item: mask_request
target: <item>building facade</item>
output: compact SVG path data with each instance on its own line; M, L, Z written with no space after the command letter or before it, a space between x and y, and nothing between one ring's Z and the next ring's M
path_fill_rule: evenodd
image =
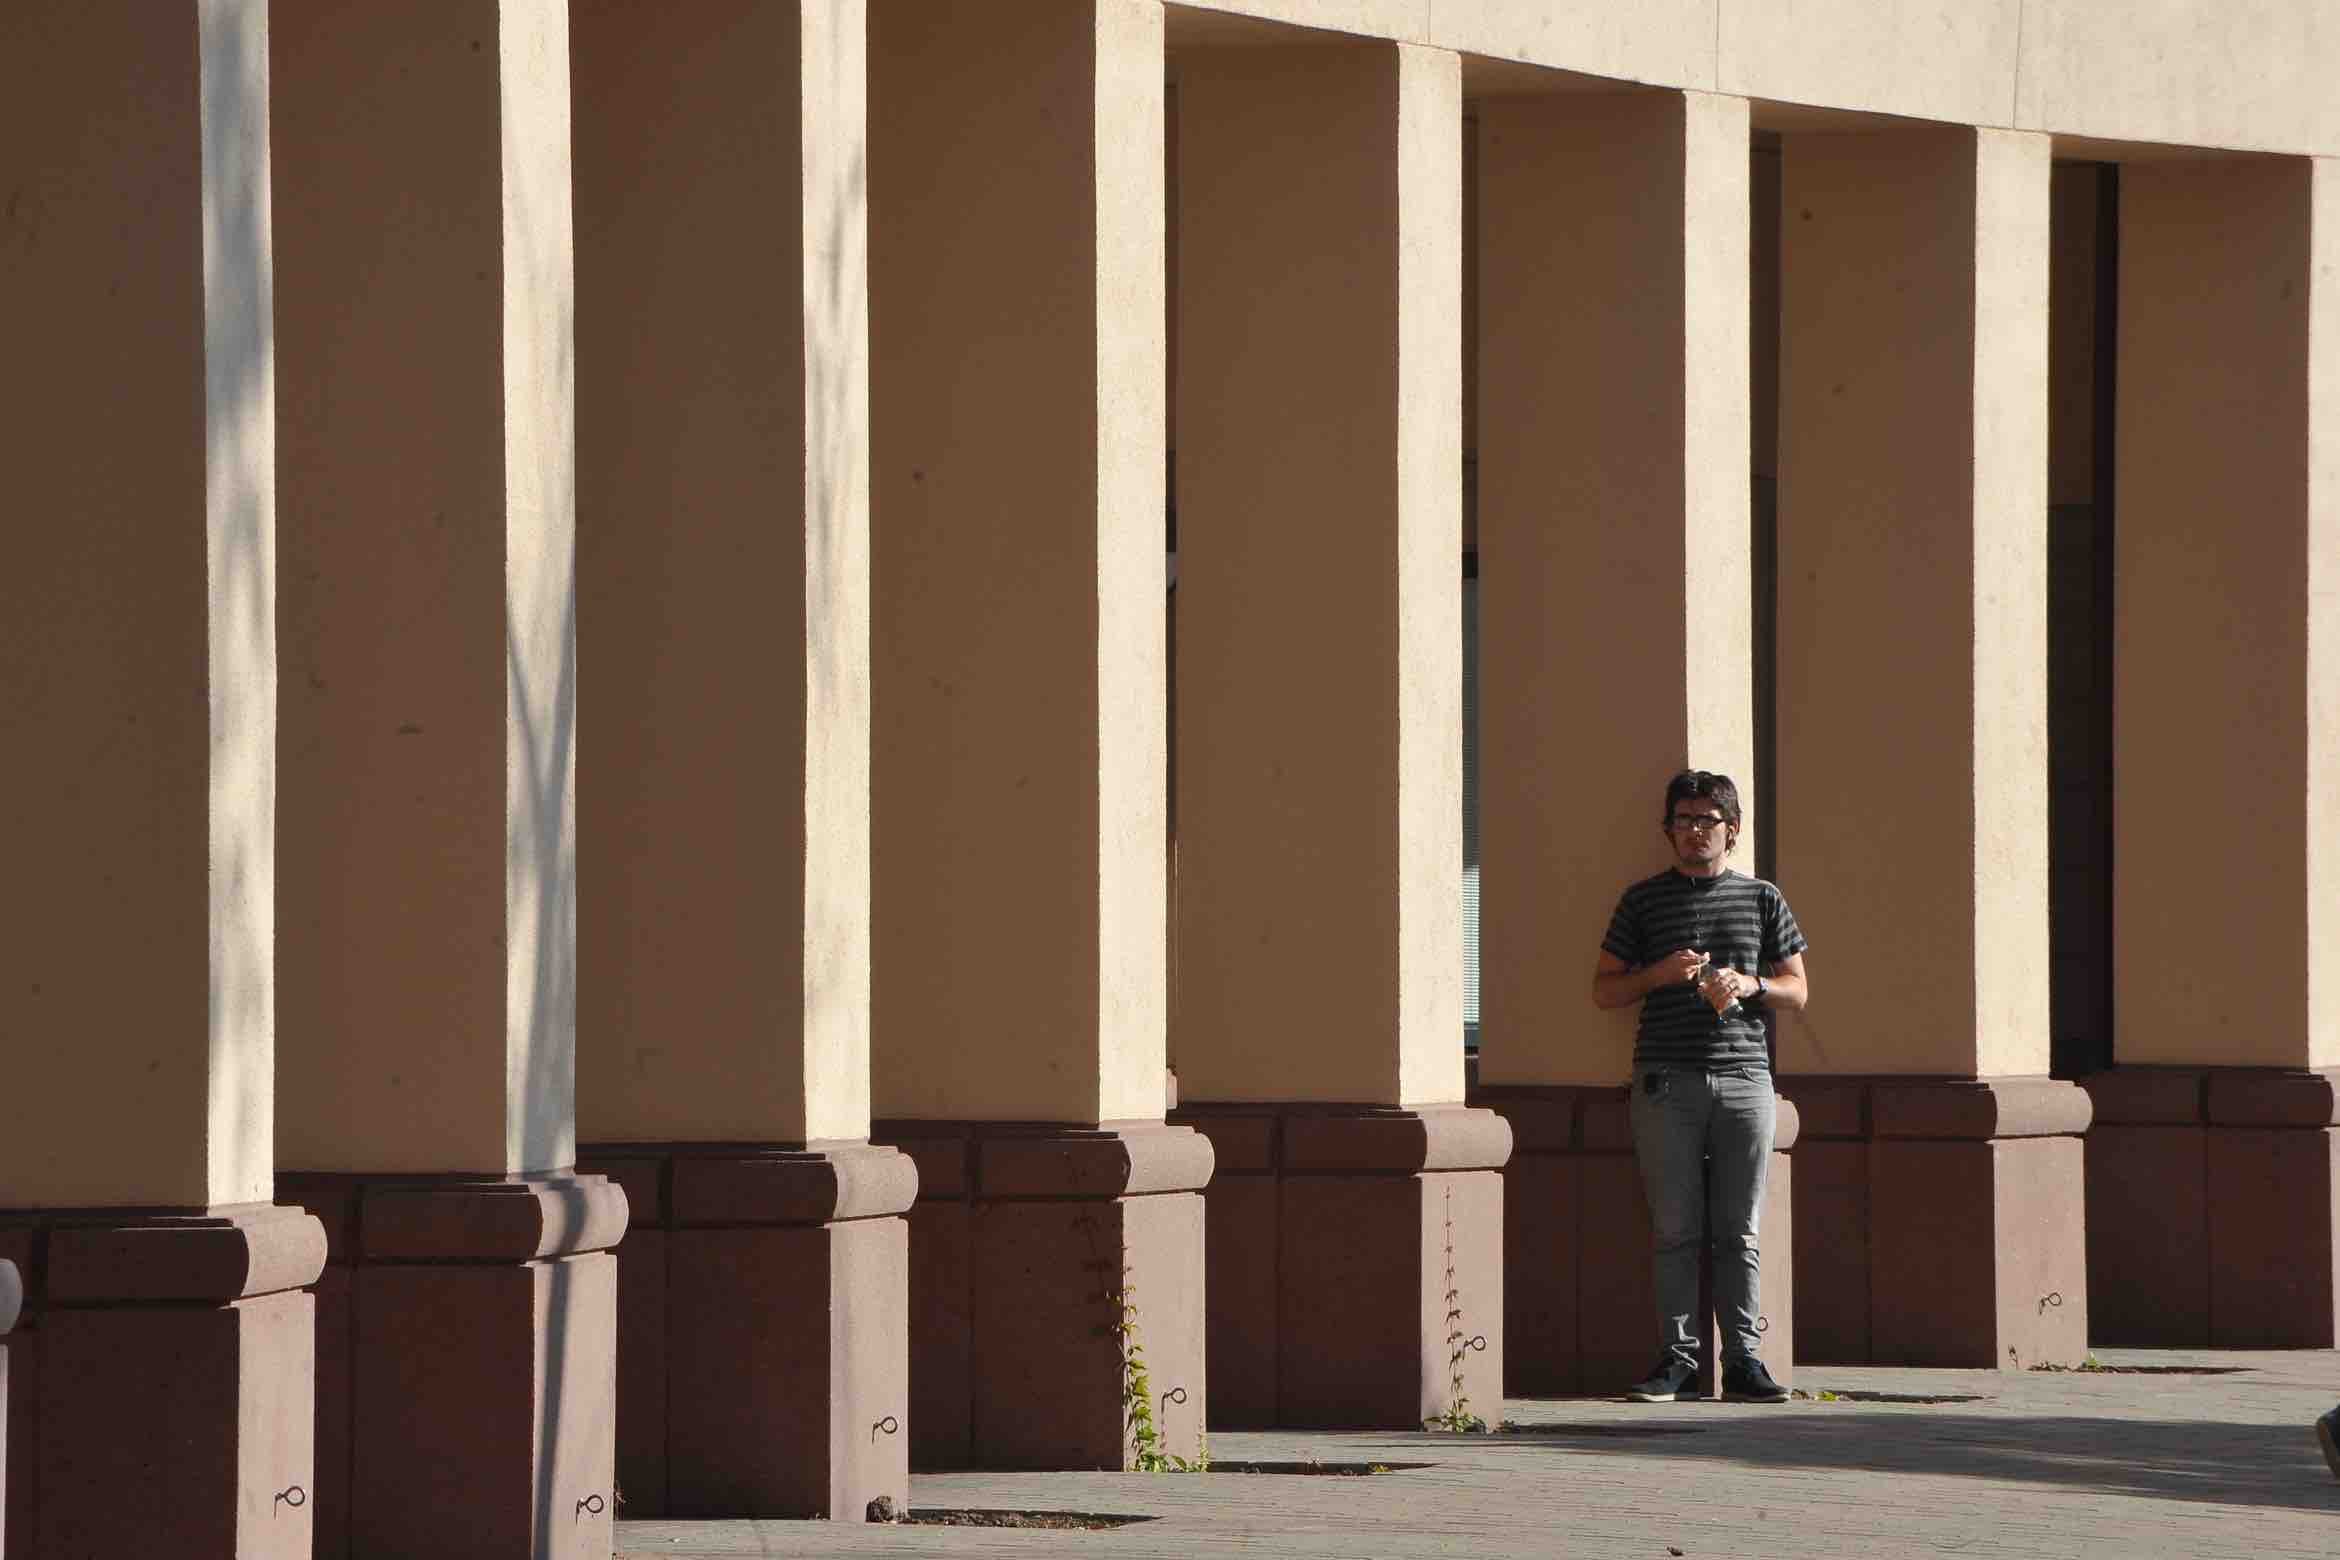
M1740 776L1752 804L1739 864L1781 881L1813 941L1814 1006L1776 1034L1783 1128L1768 1217L1770 1358L2028 1366L2113 1343L2334 1345L2340 886L2325 802L2340 750L2340 17L2316 0L1199 0L16 0L0 16L1 794L15 828L0 916L0 1292L25 1303L0 1355L9 1554L606 1556L617 1515L861 1515L920 1466L1087 1467L1198 1453L1209 1425L1404 1427L1527 1391L1606 1391L1648 1361L1647 1236L1623 1115L1630 1021L1589 1007L1588 967L1617 889L1659 864L1655 799L1685 764ZM1465 572L1473 580L1471 828L1463 763ZM1157 1440L1132 1444L1137 1357Z

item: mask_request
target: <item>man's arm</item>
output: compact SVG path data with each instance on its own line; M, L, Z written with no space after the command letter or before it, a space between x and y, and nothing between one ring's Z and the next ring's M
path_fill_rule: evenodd
M1686 948L1663 956L1653 963L1636 969L1604 949L1598 957L1592 981L1591 996L1595 1006L1606 1010L1632 1006L1662 985L1690 981L1703 964L1702 955Z
M1809 992L1803 954L1799 952L1772 963L1766 968L1763 981L1765 1006L1779 1010L1801 1010L1807 1005ZM1732 998L1753 999L1758 989L1754 975L1724 968L1713 971L1701 984L1701 993L1720 1011Z

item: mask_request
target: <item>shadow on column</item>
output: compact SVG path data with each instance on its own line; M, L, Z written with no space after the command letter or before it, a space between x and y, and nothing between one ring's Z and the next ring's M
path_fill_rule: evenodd
M461 1511L476 1554L588 1555L605 1546L617 1506L609 1439L614 1410L608 1370L570 1366L607 1358L615 1345L615 1263L606 1253L626 1227L625 1194L601 1176L381 1176L284 1172L279 1196L301 1199L327 1226L330 1252L317 1295L315 1552L320 1558L447 1554L446 1512Z

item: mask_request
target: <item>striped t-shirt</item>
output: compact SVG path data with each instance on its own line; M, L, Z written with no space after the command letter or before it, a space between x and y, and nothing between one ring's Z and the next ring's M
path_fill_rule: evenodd
M1671 869L1631 885L1621 897L1602 945L1604 951L1636 969L1684 948L1706 952L1716 965L1759 974L1809 946L1776 885L1727 869L1713 878L1692 877ZM1652 990L1643 1000L1633 1064L1714 1069L1766 1063L1765 1031L1748 998L1731 1017L1719 1016L1690 982L1673 982Z

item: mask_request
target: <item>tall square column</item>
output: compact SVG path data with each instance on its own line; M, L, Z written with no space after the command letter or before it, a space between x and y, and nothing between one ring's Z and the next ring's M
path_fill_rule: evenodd
M2115 658L2114 1070L2090 1081L2103 1122L2090 1141L2091 1283L2104 1286L2112 1340L2223 1347L2331 1347L2339 1336L2340 1208L2335 1208L2335 1126L2340 1123L2340 886L2329 787L2340 774L2340 659L2330 621L2340 605L2340 181L2327 159L2227 158L2125 165L2120 182ZM2184 1304L2145 1305L2165 1288Z
M1458 57L1404 44L1298 44L1191 52L1179 66L1177 1032L1181 1112L1219 1143L1221 1172L1211 1191L1214 1423L1396 1428L1499 1405L1502 1369L1501 1177L1511 1135L1500 1117L1462 1107L1460 686L1462 122Z
M1202 1450L1202 1188L1210 1146L1187 1128L1165 1129L1164 12L1150 0L1033 0L1015 5L876 0L870 11L872 586L872 1095L879 1134L917 1157L922 1193L911 1227L912 1459L927 1466L1122 1467L1150 1451L1192 1458ZM1156 1389L1153 1448L1124 1420L1125 1388L1140 1353Z
M1507 1348L1511 1382L1533 1392L1607 1391L1635 1378L1654 1353L1645 1214L1624 1111L1636 1014L1593 1011L1587 980L1619 891L1667 862L1657 806L1673 773L1696 766L1733 775L1749 818L1732 865L1753 872L1755 803L1750 605L1750 168L1748 103L1702 93L1640 92L1488 100L1478 107L1478 539L1482 1022L1478 1098L1513 1121L1519 1150L1507 1170ZM1767 1361L1783 1382L1791 1369L1786 1179L1775 1162L1764 1220Z
M626 1215L615 1185L572 1173L576 977L574 433L567 7L556 0L471 0L427 7L366 1L278 7L274 19L283 678L279 813L280 1187L328 1217L333 1265L321 1292L319 1555L606 1555L613 1517L611 1401L612 1258Z
M1807 1206L1853 1211L1866 1272L1846 1268L1841 1221L1806 1217L1799 1343L1805 1358L1980 1366L2076 1360L2086 1348L2080 1145L2089 1103L2073 1085L2048 1081L2045 714L2045 579L2049 144L2037 135L1959 128L1787 135L1783 165L1776 856L1818 960L1818 1000L1780 1025L1780 1063L1808 1139L1796 1179Z
M0 48L0 187L9 190L12 240L0 249L0 423L9 429L9 566L0 573L0 707L9 711L0 800L15 825L0 919L12 975L0 997L0 1031L11 1037L0 1111L0 1307L13 1432L0 1438L1 1527L16 1553L306 1558L311 1538L314 1282L325 1252L317 1220L271 1203L277 984L269 955L276 922L277 567L268 14L262 3L35 3L11 9Z
M596 0L572 6L577 256L580 656L598 670L594 719L585 726L578 851L595 890L582 901L579 1114L585 1164L626 1184L633 1222L620 1251L618 1476L632 1515L862 1517L875 1497L907 1505L906 1222L915 1170L898 1152L869 1148L869 564L864 9L858 0L750 0L718 6L660 7Z

